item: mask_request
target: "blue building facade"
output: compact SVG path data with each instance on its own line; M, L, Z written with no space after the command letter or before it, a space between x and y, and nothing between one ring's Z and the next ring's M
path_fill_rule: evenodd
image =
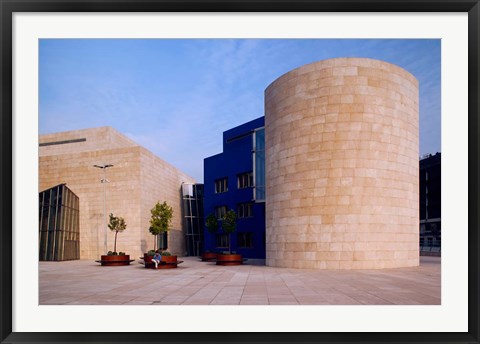
M237 215L237 230L230 235L223 233L221 227L217 233L204 232L204 249L214 252L223 251L230 249L246 258L265 259L265 157L264 116L231 129L223 133L223 153L218 154L204 159L204 218L213 213L219 220L227 210L233 209Z

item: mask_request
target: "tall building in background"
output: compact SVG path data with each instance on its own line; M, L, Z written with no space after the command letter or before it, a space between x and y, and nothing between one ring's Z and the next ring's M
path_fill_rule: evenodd
M205 217L212 213L219 219L231 208L237 213L237 231L229 235L220 230L214 234L204 231L204 249L211 251L225 251L229 248L247 258L265 258L265 140L264 117L261 117L231 129L223 133L223 152L219 154L204 159L204 209Z
M154 247L155 237L149 233L151 210L157 202L165 201L172 207L174 212L167 243L157 242L157 246L166 247L172 254L185 255L185 232L183 227L181 187L183 183L195 183L195 180L178 169L164 161L111 127L102 127L43 135L39 136L39 193L60 184L65 184L79 198L79 258L84 259L95 259L113 249L115 234L107 228L108 214L112 213L125 219L127 226L126 230L117 236L117 251L122 251L134 257L138 257ZM160 242L165 236L158 236Z
M420 160L420 249L421 254L427 255L431 254L439 255L441 251L441 152L434 155L427 155Z

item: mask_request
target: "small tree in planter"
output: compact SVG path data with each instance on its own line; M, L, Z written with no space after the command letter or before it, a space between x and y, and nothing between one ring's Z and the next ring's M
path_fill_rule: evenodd
M206 218L206 222L205 224L208 232L214 234L218 231L218 221L215 215L213 214L209 214ZM212 261L216 260L217 256L217 254L213 252L210 252L204 251L201 257L202 261Z
M115 231L114 252L110 251L105 255L101 255L101 260L96 262L100 262L102 266L112 266L129 265L131 261L129 255L127 255L123 252L117 253L116 249L117 237L118 233L124 231L127 226L124 218L115 216L111 213L109 216L110 220L109 219L108 227L111 231Z
M173 217L173 211L172 207L168 205L166 201L161 204L158 202L151 210L150 228L149 229L150 233L154 236L154 251L156 250L156 246L158 239L158 235L162 234L169 231L169 226Z
M154 249L145 254L144 255L145 267L151 266L151 261L154 254L157 250L158 235L162 234L170 230L170 226L173 216L173 208L165 201L162 203L158 202L151 210L151 215L149 232L154 236ZM173 263L175 264L163 265L159 265L158 268L176 267L177 257L172 255L168 252L162 252L162 262L169 263Z
M115 254L117 253L116 249L116 245L118 232L123 232L126 228L127 226L125 220L121 217L117 217L110 213L109 218L110 218L109 222L108 227L111 231L115 231L114 249L113 253Z
M232 254L231 249L231 233L235 232L236 228L236 220L237 216L234 210L230 210L226 212L222 218L222 227L223 231L229 235L229 249L228 254L221 254L217 255L217 265L239 265L243 263L242 255L238 254Z

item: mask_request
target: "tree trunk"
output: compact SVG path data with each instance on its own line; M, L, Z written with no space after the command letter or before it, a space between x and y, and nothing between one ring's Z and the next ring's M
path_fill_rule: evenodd
M114 245L114 252L116 252L116 244L118 231L116 231Z
M228 251L230 255L231 253L231 233L229 233L229 251Z
M157 239L157 235L152 236L154 237L154 251L156 251L156 245Z

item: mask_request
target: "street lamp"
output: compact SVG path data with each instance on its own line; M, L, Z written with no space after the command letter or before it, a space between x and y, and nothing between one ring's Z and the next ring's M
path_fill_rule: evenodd
M103 198L104 196L103 204L103 213L104 221L103 225L105 226L104 229L104 245L105 255L107 252L107 230L106 223L107 225L106 214L106 183L110 182L106 179L106 170L108 167L112 167L115 165L109 164L104 164L102 165L92 165L97 168L103 169L103 179L102 177L101 182L103 185Z

